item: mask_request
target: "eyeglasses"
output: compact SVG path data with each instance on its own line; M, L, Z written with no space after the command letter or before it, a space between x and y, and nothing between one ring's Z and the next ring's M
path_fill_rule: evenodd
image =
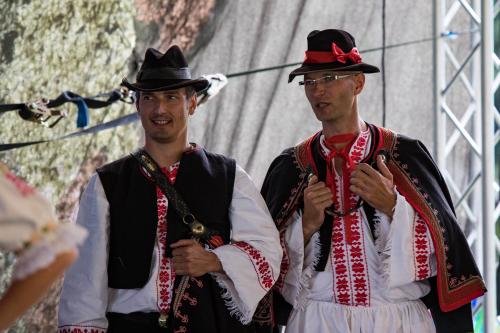
M316 86L317 84L321 83L327 85L332 82L340 79L359 74L357 73L351 73L353 74L334 75L336 74L331 75L327 75L318 79L310 79L298 82L299 86L303 86L307 88L311 88Z

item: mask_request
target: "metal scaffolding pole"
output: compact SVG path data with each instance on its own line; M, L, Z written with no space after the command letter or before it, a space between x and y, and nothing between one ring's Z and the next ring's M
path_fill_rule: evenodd
M444 31L443 26L443 20L445 9L444 1L434 0L433 17L434 21L433 28L433 34L434 38L433 43L433 64L434 68L433 75L434 87L435 87L433 96L434 100L434 118L435 128L443 129L445 122L445 114L441 112L442 96L441 92L445 86L445 65L443 39L440 38L440 33ZM434 155L438 165L441 169L445 164L445 132L442 130L434 130Z
M483 273L488 291L484 298L484 333L491 333L495 332L496 314L496 280L495 276L496 268L495 231L494 208L494 175L493 171L494 167L494 131L493 127L494 121L493 88L493 61L492 57L493 51L493 0L483 0L481 4L481 72L482 136L482 199L483 245L483 263L484 261Z
M495 224L500 214L500 203L495 209L495 200L498 200L498 182L495 183L494 166L495 160L494 149L500 138L500 130L494 133L495 121L500 129L500 115L493 103L494 92L500 85L500 74L493 79L494 66L500 68L500 59L493 53L493 19L500 11L500 0L494 8L493 0L433 0L433 31L436 39L433 44L434 82L434 156L452 193L459 221L467 233L467 237L486 282L488 292L482 299L484 314L484 333L491 333L495 332L496 316L496 254L500 248L500 243L495 232ZM455 168L456 160L461 162L461 168ZM457 40L445 38L447 36L456 36ZM458 37L460 31L465 33Z

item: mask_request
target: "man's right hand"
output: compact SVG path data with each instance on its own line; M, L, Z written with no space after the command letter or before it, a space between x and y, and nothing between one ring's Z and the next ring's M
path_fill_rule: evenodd
M304 237L304 244L306 244L314 233L319 230L325 219L325 209L329 207L333 204L332 195L331 191L324 182L318 182L317 176L313 175L309 180L308 186L304 191L304 213L302 219L302 225Z

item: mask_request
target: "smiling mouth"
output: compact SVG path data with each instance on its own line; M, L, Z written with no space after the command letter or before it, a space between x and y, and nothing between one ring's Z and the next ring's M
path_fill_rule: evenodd
M159 126L166 125L172 122L170 119L153 119L152 122L156 125L161 125Z

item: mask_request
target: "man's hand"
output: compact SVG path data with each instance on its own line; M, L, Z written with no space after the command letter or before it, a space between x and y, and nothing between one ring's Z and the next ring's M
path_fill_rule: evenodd
M350 182L350 190L361 197L366 202L376 209L382 212L391 218L393 214L393 210L396 204L396 194L394 189L393 176L385 164L383 156L379 154L376 161L379 172L374 169L366 163L362 163L357 166L355 171L352 172Z
M313 175L309 180L308 186L304 191L304 213L302 219L302 225L304 237L304 244L306 244L314 233L319 230L325 219L325 209L333 204L332 195L331 190L326 186L324 182L318 182L317 176Z
M188 275L194 277L198 277L210 272L223 272L223 268L218 258L215 254L205 250L195 239L183 239L171 244L173 259L173 264L176 274L181 275Z

